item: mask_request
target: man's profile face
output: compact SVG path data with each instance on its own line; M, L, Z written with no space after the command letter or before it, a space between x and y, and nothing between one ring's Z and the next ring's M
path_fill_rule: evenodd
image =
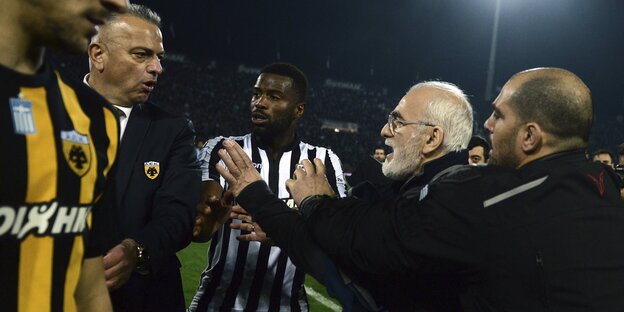
M19 18L29 22L29 29L36 38L41 40L43 44L57 50L74 53L84 53L87 48L90 38L97 33L96 26L102 24L109 16L111 12L126 12L128 5L127 0L20 0L27 14Z
M482 146L478 146L478 145L473 147L473 148L469 150L469 154L468 163L471 165L477 165L484 164L486 163L485 158L485 154L484 147Z
M384 162L386 157L384 149L376 149L373 156L378 162Z
M521 162L521 154L518 150L519 142L518 130L520 125L517 115L510 106L511 97L518 87L518 83L511 79L503 88L493 104L493 112L490 117L486 120L484 126L490 133L490 140L492 144L492 148L488 164L501 166L509 168L518 168Z
M147 101L156 84L158 77L163 71L160 60L164 54L163 40L160 29L155 25L138 17L130 16L122 16L111 22L100 35L100 41L105 49L102 76L105 87L109 91L102 92L111 103L123 106L130 106Z
M267 73L262 73L258 78L254 86L251 101L251 120L254 132L262 136L267 135L279 134L283 133L294 126L295 122L299 117L297 112L303 113L303 103L297 103L297 95L293 88L293 79L289 77Z
M602 163L610 166L613 167L613 161L610 155L606 153L602 153L594 156L593 159L594 162L600 162Z
M382 136L386 138L385 144L392 149L392 153L387 154L385 162L382 165L382 170L385 176L394 180L405 180L419 172L422 166L423 160L422 150L425 144L424 133L429 130L424 126L415 124L409 125L405 125L396 129L392 135L387 124L381 130ZM425 118L426 106L430 98L427 88L423 88L409 91L401 100L394 110L392 114L403 120L411 122L422 121L426 122Z

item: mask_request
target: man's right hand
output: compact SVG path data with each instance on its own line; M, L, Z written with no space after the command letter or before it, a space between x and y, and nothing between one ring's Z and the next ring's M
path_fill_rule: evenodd
M195 219L195 223L193 229L193 237L195 242L203 242L209 240L212 236L219 228L222 225L228 221L231 210L231 206L222 206L220 200L215 196L211 196L204 202L199 203L196 207L197 214Z
M124 239L121 243L109 250L103 258L104 270L106 281L106 285L109 291L117 289L123 285L129 278L136 266L138 258L136 246L137 246L136 240L128 239Z
M222 146L226 149L219 150L218 154L227 168L221 166L217 166L217 170L228 183L228 190L232 192L233 196L237 197L244 188L253 183L263 179L254 167L251 160L240 146L232 140L225 140Z

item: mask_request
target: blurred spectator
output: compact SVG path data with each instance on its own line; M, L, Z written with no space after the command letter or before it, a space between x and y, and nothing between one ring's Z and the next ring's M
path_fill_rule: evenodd
M382 147L376 147L374 151L373 158L379 162L382 163L385 161L386 156L385 149Z
M606 149L599 149L592 153L591 159L595 162L600 162L609 166L613 167L614 163L613 159L614 159L611 153L611 152Z
M473 165L485 165L488 161L490 149L490 144L483 138L479 136L473 136L470 141L468 147L469 153L468 164Z

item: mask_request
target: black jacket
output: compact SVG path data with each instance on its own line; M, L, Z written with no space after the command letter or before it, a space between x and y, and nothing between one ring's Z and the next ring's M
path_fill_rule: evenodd
M120 146L117 164L116 189L116 220L119 234L111 237L113 246L125 238L132 238L144 245L149 257L150 275L141 275L134 272L129 281L119 289L111 293L115 311L183 311L185 307L179 268L180 264L175 253L190 244L196 207L201 190L201 175L194 145L195 133L191 122L187 118L175 116L168 113L151 103L144 103L135 106L132 111Z
M332 279L326 278L328 265L322 265L321 256L316 251L317 247L306 228L304 218L296 212L286 207L270 193L264 184L256 183L243 190L237 199L238 203L253 215L255 219L275 242L280 247L287 252L298 266L322 281ZM447 276L437 275L435 279L428 275L422 276L417 280L380 275L373 271L355 267L348 261L331 257L340 269L361 286L370 291L377 303L392 311L457 311L460 307L457 287L449 287L449 283L439 283L438 280L448 280ZM352 197L344 202L355 203L353 213L359 217L353 220L336 224L338 233L343 230L350 231L352 225L382 229L386 231L394 232L392 225L383 221L388 219L400 194L409 190L419 190L440 172L452 166L465 163L468 155L464 152L450 153L425 165L421 174L414 177L405 183L400 182L376 189L369 184L354 186ZM369 246L374 248L375 244L385 244L383 235L377 236L370 237ZM349 219L351 215L348 210L343 210L341 218ZM325 227L329 232L333 232L331 226ZM334 236L335 239L341 240L341 236ZM306 211L307 215L313 211Z
M266 221L262 228L271 227L286 246L295 243L288 236L297 237L301 231L307 232L341 268L350 268L350 274L360 274L372 280L416 281L438 276L437 282L461 289L462 308L467 311L623 311L624 305L624 202L620 199L616 176L606 167L586 160L582 150L551 155L526 165L521 170L509 170L493 167L465 167L453 170L424 188L406 185L398 201L385 209L374 209L355 198L338 199L322 198L310 201L301 208L304 215L309 215L303 230L301 224L290 228L291 232L280 232L280 224ZM257 220L279 220L281 216L275 209L278 203L270 201L267 194L256 193L258 202L266 203L253 208Z
M388 214L363 210L355 200L320 199L309 204L316 207L306 223L313 237L324 250L343 267L349 267L384 279L415 280L440 274L442 281L461 288L463 308L468 311L624 311L624 202L620 199L616 176L606 167L586 160L582 151L551 155L513 171L492 167L465 167L451 172L422 189L413 186L404 192Z

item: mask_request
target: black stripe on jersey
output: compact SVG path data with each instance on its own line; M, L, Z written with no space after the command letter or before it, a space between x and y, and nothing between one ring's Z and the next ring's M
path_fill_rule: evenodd
M292 177L292 173L293 174L297 164L299 163L299 160L301 156L301 142L298 146L298 148L292 150L291 160L290 169L290 173Z
M63 285L65 284L67 269L72 251L74 239L74 235L64 235L54 239L53 265L52 280L53 285ZM65 291L64 287L52 287L51 311L64 311L64 297Z
M0 174L3 178L0 181L0 190L5 190L1 193L7 197L1 199L6 203L21 203L26 196L27 182L27 159L22 151L26 151L26 141L24 135L15 134L14 123L12 117L12 112L8 101L0 104L0 131L5 134L0 137L4 140L0 143L4 149L0 154ZM0 99L7 99L17 97L20 88L8 79L0 85ZM8 88L5 84L9 84Z
M246 310L253 311L257 307L261 293L264 279L267 269L271 247L265 244L261 244L258 254L254 276L251 285L249 294L247 299L250 304L246 304ZM253 139L251 141L251 156L252 163L267 165L264 164L260 155L259 149ZM278 179L280 178L272 178L271 170L278 166L269 165L269 182ZM243 263L239 266L237 262L237 265L234 269L235 272L244 271L245 263ZM267 158L269 159L269 163L272 163L272 158L267 154ZM275 193L276 191L271 185L271 188ZM244 257L247 257L246 252Z
M21 151L25 151L26 145L24 135L16 135L14 128L11 109L8 101L0 104L0 130L4 135L0 136L2 139L1 145L5 148L0 154L0 189L3 195L5 203L21 203L26 196L27 180L25 171L27 167L27 159ZM15 269L19 267L19 241L12 240L10 236L0 237L0 244L3 254L0 258L0 276L2 280L0 284L0 300L3 310L12 311L17 311L18 298L17 289L19 271ZM19 92L19 88L15 84L14 79L5 79L0 86L0 99L8 99L12 97L16 97ZM3 79L7 75L2 75Z
M292 311L301 311L301 306L299 302L300 299L304 299L308 305L307 296L303 295L305 294L303 283L304 283L305 273L301 270L297 268L293 280L293 285L291 295L291 307Z
M261 244L260 248L258 252L258 261L257 261L253 280L250 288L246 306L244 311L252 312L257 310L258 305L262 290L265 275L266 275L271 248L268 244Z
M227 258L229 244L222 244L221 249L220 259L217 259L218 263L209 274L211 274L211 278L210 282L206 287L203 294L198 302L197 311L207 311L208 306L215 293L217 286L221 283L221 279ZM232 221L229 221L222 225L223 231L223 241L228 242L231 232L229 225ZM214 255L218 244L211 244L208 259L214 259ZM222 239L219 237L220 231L218 231L212 238L212 242L217 242ZM202 273L202 279L204 273Z
M330 185L331 185L334 190L335 194L340 198L340 194L338 189L337 188L337 184L335 171L334 166L330 157L330 154L328 149L327 151L325 161L326 172L326 176Z
M80 177L72 171L63 155L63 150L62 141L60 138L60 131L70 131L75 129L63 103L63 99L58 84L54 84L53 87L47 88L46 99L51 118L56 148L57 174L57 199L63 202L78 203L80 198L80 192L75 191L81 189ZM52 271L52 285L64 285L65 283L68 266L74 241L74 235L62 235L54 238L53 262ZM52 287L51 302L51 311L63 311L64 307L64 297L65 289L58 287ZM92 162L95 155L92 155Z
M209 167L207 168L216 168L217 163L220 161L220 156L219 158L218 152L223 146L223 140L220 140L215 146L212 150L210 154ZM218 183L220 180L220 174L215 170L213 171L209 171L209 178L214 180Z
M270 297L269 311L279 311L281 298L282 298L282 291L286 266L288 258L285 252L281 252L278 259L277 265L276 272L273 283L271 292Z
M244 268L247 260L247 254L249 247L249 242L239 242L237 253L235 268L230 284L223 299L220 309L227 311L231 310L235 303L237 294L244 274L244 269L237 269L240 268ZM245 231L241 231L241 234L250 234L250 232Z

